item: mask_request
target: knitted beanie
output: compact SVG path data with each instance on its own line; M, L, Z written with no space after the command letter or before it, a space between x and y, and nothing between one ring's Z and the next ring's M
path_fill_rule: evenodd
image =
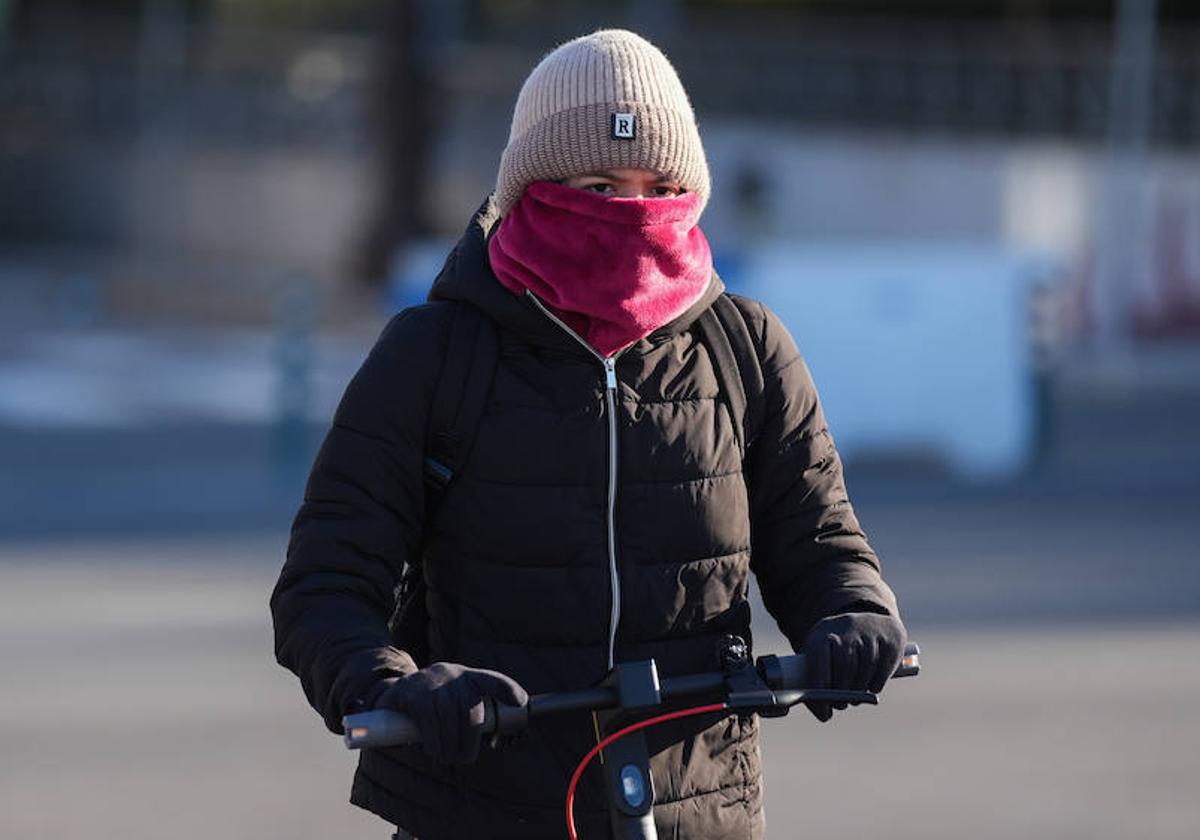
M494 200L502 216L519 200L528 184L540 180L557 180L614 168L640 168L659 171L688 191L700 193L702 208L711 188L708 169L692 107L675 70L662 52L644 38L623 29L601 30L560 45L541 60L523 84L514 110L509 139L500 163Z

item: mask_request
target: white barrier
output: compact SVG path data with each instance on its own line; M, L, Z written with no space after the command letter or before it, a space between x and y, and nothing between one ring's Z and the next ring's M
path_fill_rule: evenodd
M1051 266L1046 257L978 244L846 243L817 245L785 241L758 245L740 260L734 289L764 300L790 328L815 378L831 428L843 456L937 454L958 475L975 480L1009 477L1028 463L1034 443L1034 374L1030 342L1029 294L1033 284L1051 277Z

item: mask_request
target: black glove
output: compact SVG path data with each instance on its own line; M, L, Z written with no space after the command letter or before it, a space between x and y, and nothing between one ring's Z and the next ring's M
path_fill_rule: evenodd
M507 705L524 706L529 696L517 682L499 672L472 668L456 663L438 662L402 678L387 680L391 684L375 699L374 708L390 708L404 713L411 717L422 734L422 744L426 752L439 763L469 763L477 757L481 743L485 697Z
M907 640L906 628L897 617L869 612L854 612L832 616L818 622L808 633L804 647L808 687L879 692L900 665ZM847 703L807 702L809 710L822 722L831 719L833 709L845 709Z

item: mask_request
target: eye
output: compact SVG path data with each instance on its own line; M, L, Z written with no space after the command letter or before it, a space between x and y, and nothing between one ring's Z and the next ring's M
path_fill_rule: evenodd
M679 195L683 192L679 187L673 184L659 184L651 188L651 194L655 197L670 197Z
M583 189L601 194L609 194L613 192L613 185L604 181L584 186Z

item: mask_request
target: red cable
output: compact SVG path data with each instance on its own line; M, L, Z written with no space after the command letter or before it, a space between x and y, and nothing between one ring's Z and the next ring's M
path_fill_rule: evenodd
M569 784L566 797L566 818L570 840L578 840L574 819L573 807L576 787L587 765L605 746L626 735L638 730L674 719L724 710L728 707L725 703L715 703L667 713L638 722L621 729L598 742L584 757L574 771Z

